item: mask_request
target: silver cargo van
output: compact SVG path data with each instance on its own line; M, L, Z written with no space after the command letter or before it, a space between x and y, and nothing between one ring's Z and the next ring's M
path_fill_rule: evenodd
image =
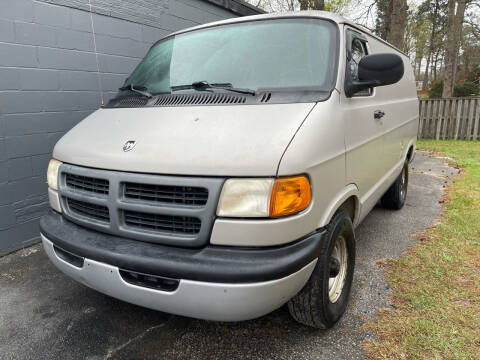
M51 211L41 219L41 236L46 253L59 269L76 280L96 290L131 303L171 313L209 320L238 321L259 317L287 303L293 318L306 325L321 328L332 327L346 310L356 261L354 229L379 201L388 209L401 209L407 193L409 163L414 153L418 120L418 105L414 77L408 57L365 29L334 14L323 12L301 12L244 17L202 25L175 33L155 43L111 101L78 124L57 143L47 172Z

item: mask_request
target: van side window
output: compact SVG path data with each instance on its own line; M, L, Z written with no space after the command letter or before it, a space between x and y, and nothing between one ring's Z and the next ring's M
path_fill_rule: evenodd
M358 80L358 65L362 57L367 56L367 50L364 42L357 38L352 39L351 54L351 59L349 62L348 67L352 80ZM354 96L368 96L372 94L372 89L365 89L355 94Z

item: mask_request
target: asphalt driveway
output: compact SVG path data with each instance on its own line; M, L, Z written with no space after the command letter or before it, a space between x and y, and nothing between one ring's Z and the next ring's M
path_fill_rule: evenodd
M285 307L259 319L240 323L221 323L196 320L149 310L108 297L75 282L58 271L49 261L40 244L0 258L0 359L143 359L148 358L171 359L356 359L363 358L361 343L372 335L360 329L365 319L372 318L378 310L388 306L389 289L378 263L388 258L397 258L415 241L411 235L435 223L440 216L442 188L457 171L446 166L442 159L429 158L427 154L418 152L412 167L406 206L400 211L388 211L377 206L357 229L357 263L351 304L347 313L335 328L327 331L310 329L299 325L291 319Z

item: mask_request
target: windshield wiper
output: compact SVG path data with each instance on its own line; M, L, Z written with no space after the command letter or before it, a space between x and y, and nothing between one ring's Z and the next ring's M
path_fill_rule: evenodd
M206 81L197 81L187 85L179 85L171 87L171 91L177 91L181 90L192 89L200 91L204 91L208 89L218 89L225 90L233 92L245 94L256 95L255 91L251 89L241 88L237 88L233 87L231 83L210 83Z
M149 98L151 98L154 96L148 91L147 87L137 85L129 84L119 88L119 90L123 91L128 90L135 92Z

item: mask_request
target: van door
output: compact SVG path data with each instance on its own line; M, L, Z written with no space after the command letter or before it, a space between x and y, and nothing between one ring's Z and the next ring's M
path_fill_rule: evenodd
M346 174L348 183L355 183L359 190L361 204L368 202L368 209L361 209L368 212L377 200L372 198L381 178L386 172L386 159L383 140L384 125L382 117L374 116L380 103L376 97L376 89L367 89L357 93L348 99L343 91L341 99L345 115ZM345 77L349 76L353 79L358 79L358 64L361 58L368 54L368 42L366 36L350 28L346 28L345 37L346 52L345 69Z

